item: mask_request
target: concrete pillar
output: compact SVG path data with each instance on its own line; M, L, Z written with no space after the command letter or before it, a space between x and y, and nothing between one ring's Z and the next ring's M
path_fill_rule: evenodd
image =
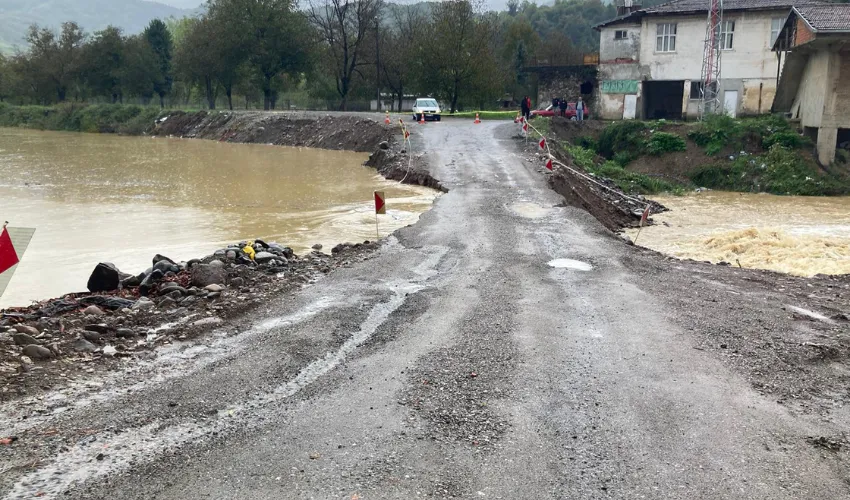
M833 127L823 127L818 130L817 150L819 162L825 166L831 165L835 160L835 154L837 145L838 129Z

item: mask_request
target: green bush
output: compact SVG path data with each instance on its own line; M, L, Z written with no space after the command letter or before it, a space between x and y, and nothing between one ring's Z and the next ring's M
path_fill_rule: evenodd
M686 149L686 143L681 137L675 134L663 132L655 132L651 134L649 141L647 140L645 148L647 153L651 155L658 156L668 152L685 151Z
M738 156L734 161L724 164L715 164L701 168L691 176L692 181L699 186L722 190L762 192L784 195L836 195L850 192L850 185L846 179L831 175L824 175L812 164L806 161L799 152L774 144L768 153L759 156L747 155Z
M625 151L621 151L614 155L613 160L615 162L623 167L627 166L629 163L638 158L631 152Z
M584 148L580 146L568 146L566 149L573 159L574 164L585 170L592 170L595 165L596 153L592 150Z
M599 143L591 137L583 136L575 140L575 145L597 152L599 151Z
M592 173L609 179L625 192L635 194L656 194L666 192L679 193L683 192L682 187L660 179L643 174L629 171L624 169L620 164L614 161L608 161L600 166L592 169Z
M617 163L626 164L630 161L639 157L644 153L645 136L646 125L639 121L625 120L627 121L614 122L603 130L599 138L598 153L608 159L614 159L615 155L619 155L620 159Z
M35 106L20 106L0 105L0 126L32 128L36 129L104 133L119 133L131 135L141 135L150 128L161 113L160 108L131 105L105 104L85 105L68 103L51 107Z
M762 140L762 146L765 150L769 150L775 145L779 145L789 149L801 149L813 146L811 141L808 137L804 137L793 131L788 130L786 131L781 131L765 136Z

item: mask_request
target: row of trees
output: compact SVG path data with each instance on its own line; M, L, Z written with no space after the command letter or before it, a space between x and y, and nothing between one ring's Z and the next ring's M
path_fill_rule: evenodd
M122 102L132 98L146 104L157 98L160 105L187 105L199 96L210 109L222 99L232 109L237 95L266 109L274 109L281 93L306 92L311 98L333 102L341 109L348 109L350 101L370 99L381 93L394 95L400 106L405 94L433 95L450 104L452 110L467 107L486 107L507 95L516 98L527 92L526 66L540 64L562 65L580 62L582 51L593 50L599 39L587 35L592 25L614 15L614 9L598 0L558 0L550 7L512 0L505 13L485 12L478 0L458 0L402 6L378 0L312 0L300 10L292 0L209 0L204 14L196 18L155 20L139 35L126 35L113 26L88 36L75 22L64 23L59 33L33 25L26 39L29 49L8 57L0 56L0 101L47 104L69 100Z

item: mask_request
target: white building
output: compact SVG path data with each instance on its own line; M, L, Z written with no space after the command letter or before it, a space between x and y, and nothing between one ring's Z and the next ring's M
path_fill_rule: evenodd
M600 48L598 114L602 119L659 118L675 119L695 118L698 113L703 55L709 0L675 0L651 8L621 7L622 15L595 27L600 33ZM780 62L772 47L793 5L807 5L823 3L813 0L724 0L725 14L720 36L722 45L720 97L726 111L732 116L770 112L776 91Z

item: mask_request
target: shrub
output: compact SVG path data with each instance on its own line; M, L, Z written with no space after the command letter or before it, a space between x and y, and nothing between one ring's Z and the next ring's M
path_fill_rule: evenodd
M659 178L651 177L647 175L626 170L619 164L613 161L607 161L602 165L594 169L593 173L599 176L607 178L614 182L619 188L628 193L645 194L655 194L665 192L670 192L677 193L682 192L682 188L678 186Z
M597 141L591 137L583 136L578 138L575 142L576 145L591 150L595 152L599 152L599 145Z
M621 160L628 156L629 160L624 163L620 161L617 162L624 164L642 155L645 142L644 135L647 126L643 123L638 121L621 121L610 124L600 135L599 140L598 153L608 159L613 159L616 155L621 154Z
M595 165L595 159L596 155L594 151L580 146L568 146L567 150L572 157L574 164L585 170L592 170Z
M769 150L775 145L777 144L789 149L800 149L810 147L813 145L810 139L790 130L783 130L764 137L761 144L764 149Z
M633 153L626 151L621 151L614 155L613 161L622 166L623 167L627 166L630 162L637 158Z
M130 105L104 104L84 105L68 103L52 107L34 106L16 106L4 105L0 106L0 126L33 128L34 129L109 133L118 133L138 135L149 129L160 114L159 108Z
M682 151L686 151L686 143L682 138L675 134L663 132L655 132L651 134L649 141L647 140L645 148L647 153L655 156L659 156L665 153L671 152Z

